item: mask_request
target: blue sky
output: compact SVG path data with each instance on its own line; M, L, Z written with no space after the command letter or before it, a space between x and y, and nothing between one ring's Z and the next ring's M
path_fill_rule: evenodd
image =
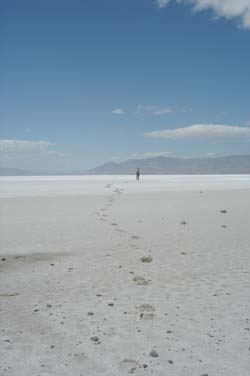
M214 0L197 0L42 0L0 0L0 62L1 78L0 101L0 148L1 164L5 166L53 171L84 170L111 160L117 161L132 157L152 156L161 154L183 157L250 153L250 0Z

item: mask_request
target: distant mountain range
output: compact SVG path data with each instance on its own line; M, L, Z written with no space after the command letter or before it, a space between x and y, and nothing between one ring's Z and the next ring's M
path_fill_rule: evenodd
M30 171L28 171L16 168L0 167L0 176L26 176L35 175Z
M87 173L78 172L80 171L74 172L62 172L55 171L51 172L45 171L38 170L40 171L30 170L25 170L16 168L0 167L0 176L42 176L69 175L84 175Z
M0 176L8 176L57 175L124 175L135 174L136 169L139 167L142 174L160 174L164 175L177 174L250 174L250 155L243 155L241 156L207 157L208 158L182 158L166 157L160 156L151 158L139 159L129 159L119 163L109 162L90 170L87 172L50 172L50 173L42 171L37 172L24 170L15 168L0 167Z
M250 174L250 155L246 155L244 156L232 156L218 157L196 158L179 158L158 156L158 157L142 159L130 159L120 163L116 163L112 162L104 164L89 171L89 174L99 175L128 174L134 174L138 166L143 174L160 174L164 175L173 174Z

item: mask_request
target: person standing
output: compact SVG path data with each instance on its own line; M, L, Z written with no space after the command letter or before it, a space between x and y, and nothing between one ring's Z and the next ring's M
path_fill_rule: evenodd
M141 169L137 168L136 175L136 180L139 180L140 178L140 170Z

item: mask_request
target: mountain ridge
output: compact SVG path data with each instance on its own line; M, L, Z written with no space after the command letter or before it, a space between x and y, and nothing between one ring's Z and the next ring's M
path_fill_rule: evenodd
M235 156L213 157L187 158L183 158L160 156L141 159L129 159L120 163L110 162L106 163L88 171L89 174L93 175L134 174L137 168L140 167L142 174L161 174L165 175L172 174L250 174L250 155L233 155Z
M56 172L36 171L27 170L16 168L0 167L0 176L37 176L68 175L126 175L135 174L135 172L138 167L141 169L141 173L146 175L148 174L155 175L160 174L164 175L187 174L250 174L250 155L230 155L232 156L211 157L189 158L184 158L160 156L147 158L135 159L128 159L119 163L111 161L103 164L87 171Z

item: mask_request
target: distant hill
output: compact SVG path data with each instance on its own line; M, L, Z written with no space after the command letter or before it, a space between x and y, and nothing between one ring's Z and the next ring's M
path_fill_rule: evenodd
M86 173L78 171L67 172L55 171L50 172L46 171L37 171L25 170L16 168L0 167L0 176L57 176L76 175L86 175Z
M201 158L191 158L157 157L141 159L129 159L120 163L109 162L90 170L87 172L71 171L73 172L60 172L32 171L15 168L0 167L0 176L16 176L67 175L125 175L134 174L138 166L141 170L142 174L160 174L164 175L177 174L250 174L250 155L244 155L242 156L233 156Z
M172 174L250 174L250 155L246 155L244 156L232 156L218 157L196 158L179 158L158 156L158 157L142 159L130 159L120 163L116 163L112 162L104 164L93 169L87 173L95 175L130 174L134 174L137 168L140 167L142 174L161 174L165 175Z
M23 169L14 168L0 167L0 176L30 176L34 174L30 171L22 170Z

